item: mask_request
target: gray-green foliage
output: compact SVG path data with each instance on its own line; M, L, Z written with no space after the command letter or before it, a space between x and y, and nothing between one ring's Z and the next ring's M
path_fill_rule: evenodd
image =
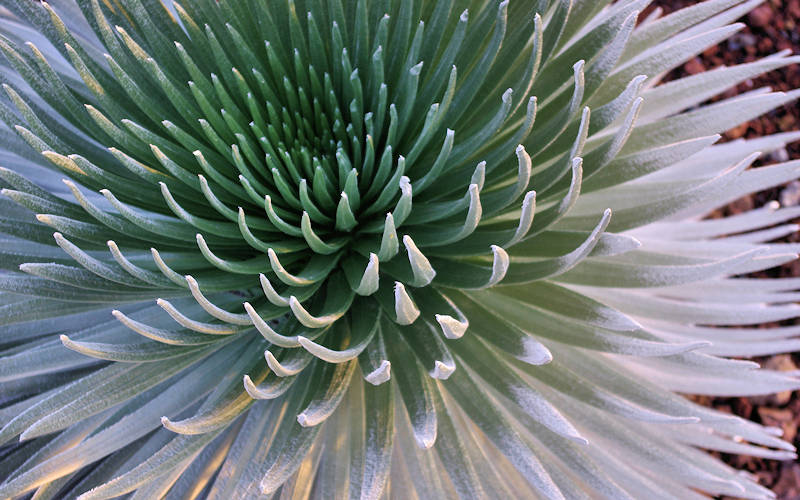
M130 493L136 499L195 497L241 499L280 494L280 498L706 498L696 492L768 499L771 492L697 448L779 459L796 457L774 430L694 404L674 393L748 396L798 388L797 374L760 370L751 362L731 359L800 349L797 326L754 327L798 316L798 280L735 278L796 259L797 244L767 242L795 231L800 210L774 204L737 216L703 221L701 216L733 199L798 177L798 161L748 169L755 159L800 137L794 133L716 144L723 131L797 97L764 89L705 105L709 98L760 73L799 61L786 53L657 85L663 74L742 28L735 21L760 1L710 0L667 16L638 19L649 0L191 0L65 0L48 3L4 0L0 8L3 96L0 100L0 234L0 497L99 499Z

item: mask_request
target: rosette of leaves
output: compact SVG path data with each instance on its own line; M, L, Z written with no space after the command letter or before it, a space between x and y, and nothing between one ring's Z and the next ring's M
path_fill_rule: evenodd
M727 357L765 355L799 348L797 326L758 329L752 325L798 317L798 280L735 277L795 260L795 244L767 243L793 232L800 209L772 205L737 216L703 221L703 215L735 198L797 177L800 163L790 162L748 170L756 158L799 138L797 132L717 145L719 133L797 97L762 89L707 105L705 101L747 78L799 61L786 53L657 85L661 75L742 28L735 21L760 1L711 0L663 17L639 18L648 1L589 0L220 0L64 0L50 5L29 0L5 0L0 11L2 94L0 286L0 497L69 498L326 498L707 498L696 492L768 499L770 492L700 449L786 460L796 455L778 431L697 405L676 394L753 395L798 388L797 374L757 370L758 364Z

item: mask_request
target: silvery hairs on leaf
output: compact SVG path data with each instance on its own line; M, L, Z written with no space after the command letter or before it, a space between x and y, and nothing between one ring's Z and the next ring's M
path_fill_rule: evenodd
M725 396L766 394L800 387L798 374L760 370L754 362L730 359L800 350L800 327L756 327L798 317L799 280L737 277L795 260L798 244L769 242L794 232L800 208L771 205L728 218L705 220L702 216L732 199L798 178L799 161L747 169L757 158L800 138L798 132L718 144L721 133L799 96L761 89L706 105L707 100L758 74L800 61L788 52L659 84L660 76L742 28L734 23L760 1L709 0L671 14L640 16L649 0L284 0L4 0L0 9L0 119L0 383L0 498L187 498L394 498L703 499L701 494L770 499L770 492L703 449L783 460L796 456L777 430L694 404L676 393Z

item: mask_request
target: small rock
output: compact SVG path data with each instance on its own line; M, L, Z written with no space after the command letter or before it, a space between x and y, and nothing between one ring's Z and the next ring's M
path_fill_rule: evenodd
M778 125L781 130L792 130L796 122L796 117L790 114L783 115L778 121Z
M747 212L751 210L755 207L753 197L749 195L748 197L740 198L729 204L728 208L731 215Z
M747 398L737 398L733 403L734 413L745 418L750 419L753 409L753 402Z
M764 364L763 368L771 370L780 371L794 371L798 369L792 358L790 354L782 354L773 356L767 360Z
M794 428L793 417L794 417L793 412L789 409L782 409L767 407L759 407L757 411L762 422L765 426L778 428L782 430L784 434L783 437L788 440L796 435L796 429Z
M751 11L748 16L749 24L752 26L763 28L769 25L773 18L773 12L769 5L762 5Z
M758 42L758 38L750 33L738 33L733 36L727 41L728 49L732 51L736 51L741 49L745 47L750 47L755 46Z
M725 135L730 139L737 139L743 137L746 133L750 125L750 122L745 122L736 127L729 130Z
M765 471L760 471L756 470L754 474L759 484L767 486L775 479L772 472L764 470Z
M781 191L780 196L780 201L781 205L785 207L794 206L800 204L800 181L795 180L791 182Z
M768 359L762 367L764 369L784 372L798 370L791 356L787 354L783 354L774 356ZM779 393L762 396L758 396L750 398L753 404L775 406L779 407L784 406L791 400L792 391L785 391ZM800 182L795 181L798 185L800 191ZM783 198L783 194L780 196Z
M793 18L800 18L800 0L789 0L788 4L785 8L787 14Z
M784 147L769 154L769 160L776 162L786 162L790 160L790 156L786 148Z
M763 425L776 428L781 430L783 439L790 442L796 437L797 431L796 425L793 421L793 412L789 409L781 409L766 407L760 407L757 411Z
M795 499L800 498L800 463L795 463L793 464L784 464L780 471L780 474L777 483L774 485L773 490L781 499Z
M700 73L705 71L705 66L699 58L695 57L689 61L684 65L684 69L688 74L692 75Z

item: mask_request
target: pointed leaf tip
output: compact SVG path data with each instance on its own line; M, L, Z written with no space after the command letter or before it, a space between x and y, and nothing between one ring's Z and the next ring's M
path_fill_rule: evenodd
M430 372L431 377L437 379L441 380L445 380L449 378L457 368L454 364L448 364L442 361L436 360L434 368L432 372Z
M391 377L391 362L387 360L382 360L379 367L374 370L368 374L364 377L367 382L375 386L381 385L385 382L389 381Z
M400 282L396 281L394 290L396 322L402 325L410 325L419 317L420 311L409 295L404 285Z
M435 318L439 324L446 338L451 339L457 339L462 337L466 331L469 325L468 321L461 321L449 315L437 314L436 313Z
M419 249L409 235L403 235L403 243L406 249L414 278L414 280L410 285L416 287L428 286L437 274L426 257Z
M492 273L488 283L485 286L486 288L494 286L504 279L510 264L510 259L508 253L503 248L493 244L491 247L493 255Z

